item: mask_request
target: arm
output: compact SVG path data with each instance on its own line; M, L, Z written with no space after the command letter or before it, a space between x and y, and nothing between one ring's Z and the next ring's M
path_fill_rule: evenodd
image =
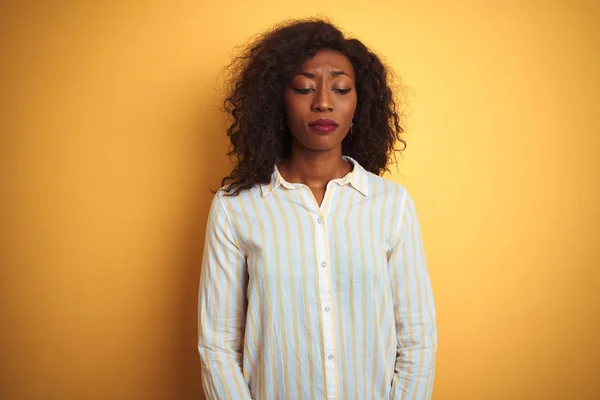
M412 399L423 400L431 398L433 387L437 346L437 337L436 318L433 295L429 279L418 219L412 199L405 190L402 201L401 214L397 235L390 247L388 262L390 271L397 337L397 350L395 370L390 398L396 400Z
M237 243L226 209L217 193L212 203L208 220L200 280L198 302L198 347L201 359L202 383L207 399L211 400L232 399L251 399L250 391L242 372L243 343L246 309L245 296L247 281L245 256Z

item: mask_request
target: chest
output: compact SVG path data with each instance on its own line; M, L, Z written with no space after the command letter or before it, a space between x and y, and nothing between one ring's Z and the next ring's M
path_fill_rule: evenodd
M291 285L298 281L317 283L325 274L335 288L344 289L356 282L383 280L387 274L388 243L394 231L390 213L383 202L379 202L376 198L366 198L359 194L324 200L320 207L313 199L303 197L299 192L297 196L288 195L254 202L250 208L241 212L236 219L241 245L246 255L247 269L250 280L277 282L282 286Z

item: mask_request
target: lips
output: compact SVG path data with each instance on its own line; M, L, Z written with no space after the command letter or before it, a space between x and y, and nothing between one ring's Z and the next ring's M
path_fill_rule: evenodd
M319 134L328 134L336 130L338 126L337 122L332 119L328 118L323 118L312 121L308 126L314 131L315 131Z
M335 120L328 118L322 118L313 121L309 123L309 126L338 126L338 124Z

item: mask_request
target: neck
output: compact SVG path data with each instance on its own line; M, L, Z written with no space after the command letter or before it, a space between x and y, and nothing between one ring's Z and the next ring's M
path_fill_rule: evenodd
M313 188L325 188L329 181L340 178L344 176L351 171L352 166L342 158L341 145L340 147L327 152L304 151L297 148L293 149L291 157L278 166L279 172L286 181L292 183L301 183Z

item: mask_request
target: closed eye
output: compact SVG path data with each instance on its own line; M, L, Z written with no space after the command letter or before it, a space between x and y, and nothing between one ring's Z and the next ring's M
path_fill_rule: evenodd
M301 94L306 94L315 89L307 88L305 89L301 88L294 88L294 91Z
M351 89L334 89L335 92L341 94L345 94L351 91Z
M298 93L303 94L307 94L316 89L308 88L294 88L293 90ZM350 89L333 89L333 91L339 94L346 94L352 90Z

